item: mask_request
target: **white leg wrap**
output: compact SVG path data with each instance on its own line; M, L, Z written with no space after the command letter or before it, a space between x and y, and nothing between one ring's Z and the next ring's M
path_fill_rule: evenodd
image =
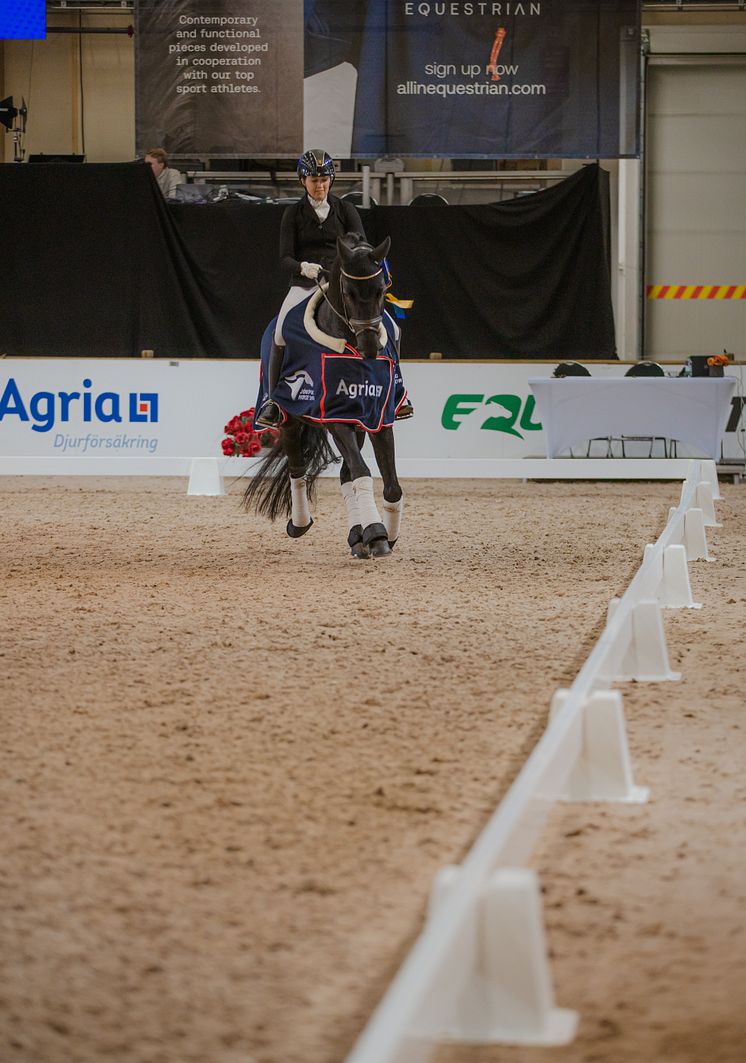
M399 536L403 510L403 496L395 503L387 502L384 498L383 507L383 521L389 542L395 542Z
M305 527L309 525L311 521L311 516L308 502L307 487L307 483L305 477L301 478L295 478L291 477L291 519L293 524L297 527Z
M348 522L348 531L357 525L361 525L360 513L352 482L349 482L341 484L341 490L346 506Z
M381 523L381 518L375 502L372 477L359 477L352 482L361 525L364 529L373 523Z

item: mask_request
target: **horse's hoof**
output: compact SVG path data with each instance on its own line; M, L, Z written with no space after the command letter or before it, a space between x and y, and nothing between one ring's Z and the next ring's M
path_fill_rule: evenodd
M367 559L370 555L368 545L363 542L363 530L361 525L357 524L350 529L348 536L348 544L351 550L351 556L357 559Z
M370 546L374 541L383 540L388 543L386 529L382 523L374 523L367 526L362 533L362 537L364 544Z
M310 523L303 527L295 526L291 520L289 520L286 529L288 536L295 539L299 538L307 532L314 523L313 518L311 518Z
M393 540L395 541L388 540L388 544L391 551L393 551L394 548L398 540Z
M370 545L370 557L381 557L390 556L392 550L386 538L374 540Z

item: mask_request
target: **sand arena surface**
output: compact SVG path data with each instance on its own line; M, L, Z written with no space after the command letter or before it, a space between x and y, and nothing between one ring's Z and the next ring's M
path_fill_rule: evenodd
M421 927L435 871L462 858L542 734L553 690L572 681L602 629L608 598L623 592L679 496L679 485L407 481L403 535L391 560L355 563L346 556L343 508L335 483L322 481L314 529L301 541L238 510L238 486L223 498L188 498L185 480L0 479L2 731L0 917L0 1059L13 1063L341 1063ZM746 488L723 485L722 528L708 533L717 564L690 564L693 593L704 609L665 612L670 664L684 674L680 683L622 685L636 781L653 789L649 805L556 805L537 849L557 1003L582 1012L577 1042L563 1049L439 1048L436 1063L736 1063L744 1058L746 985L743 646L746 587Z

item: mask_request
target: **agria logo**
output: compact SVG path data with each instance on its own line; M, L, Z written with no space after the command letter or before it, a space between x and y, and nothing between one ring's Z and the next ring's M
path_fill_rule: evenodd
M495 417L493 410L480 426L480 430L499 431L524 439L523 432L540 431L543 425L533 420L535 400L533 395L529 395L524 402L521 396L513 394L499 394L487 397L482 394L452 394L445 402L441 417L441 425L447 430L456 431L465 418L479 409L483 414L488 407L502 407L507 413Z
M22 422L32 422L31 430L42 433L48 432L58 424L67 423L71 420L80 420L84 423L158 423L158 393L130 393L126 395L111 391L94 393L92 381L87 378L82 381L82 391L37 391L25 399L15 379L10 377L0 397L0 424L7 418L16 417Z

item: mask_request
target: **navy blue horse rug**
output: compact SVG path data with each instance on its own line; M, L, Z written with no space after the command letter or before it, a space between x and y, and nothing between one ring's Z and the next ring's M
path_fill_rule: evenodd
M257 412L268 398L272 398L287 414L322 424L340 423L357 426L370 433L393 425L397 411L406 398L407 392L403 382L395 343L399 328L385 311L381 326L385 331L385 344L376 359L365 359L349 343L322 333L315 320L314 313L323 295L317 292L289 311L283 324L283 336L286 342L284 359L277 385L270 397L267 393L268 365L276 319L271 322L262 337L260 382L256 408ZM254 429L260 432L264 429L255 424Z

